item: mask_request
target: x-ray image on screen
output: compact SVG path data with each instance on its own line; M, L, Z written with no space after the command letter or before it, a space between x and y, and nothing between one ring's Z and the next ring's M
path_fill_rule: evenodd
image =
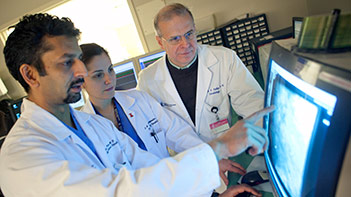
M283 183L291 183L284 186L287 187L286 188L292 196L299 196L299 192L301 188L303 174L309 143L318 114L318 106L305 99L306 95L295 94L297 93L293 86L279 77L277 77L275 83L274 91L272 101L276 107L275 113L270 117L273 121L271 127L273 142L271 151L272 151L273 164L278 173Z
M269 115L269 136L270 142L268 150L275 172L281 183L290 196L301 196L301 190L303 183L306 166L306 162L310 154L310 146L313 142L313 135L316 130L321 131L326 130L329 125L330 118L332 115L336 100L335 96L331 95L316 88L289 73L272 60L272 69L270 79L270 85L267 90L268 96L268 105L275 105L275 111Z

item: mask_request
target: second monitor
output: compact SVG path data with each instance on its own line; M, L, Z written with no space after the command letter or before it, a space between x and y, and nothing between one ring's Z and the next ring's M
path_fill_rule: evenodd
M118 63L114 64L114 66L113 68L115 72L116 78L116 86L115 90L125 90L133 88L135 88L137 84L137 73L134 64L133 60L131 59L132 60L128 60Z
M140 65L140 70L144 69L145 68L160 58L165 54L165 51L157 51L153 52L147 53L146 54L141 56L136 59L138 59L139 67Z

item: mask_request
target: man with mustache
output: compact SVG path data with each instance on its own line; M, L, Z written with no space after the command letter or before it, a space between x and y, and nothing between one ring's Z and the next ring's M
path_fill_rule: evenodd
M269 113L271 109L264 110L237 124L219 138L208 143L204 143L179 154L172 158L160 159L148 152L141 150L133 140L116 129L112 122L100 116L77 111L71 108L68 104L79 100L83 79L87 74L87 70L81 59L82 53L78 43L80 32L68 18L60 18L46 14L35 14L23 17L8 38L4 50L6 64L14 78L18 80L28 93L28 97L23 100L21 117L17 121L10 131L1 149L0 158L0 186L5 196L67 197L72 196L200 196L210 194L213 189L219 185L218 160L224 157L236 155L251 147L251 154L257 154L266 148L267 138L263 129L255 127L254 123L265 114ZM257 194L255 190L246 186L242 186L231 191L231 196L246 191Z

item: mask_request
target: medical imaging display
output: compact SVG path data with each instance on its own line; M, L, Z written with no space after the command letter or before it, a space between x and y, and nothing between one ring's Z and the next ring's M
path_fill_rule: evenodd
M278 72L272 77L271 75L272 86L269 90L270 96L270 105L275 105L275 111L269 115L269 132L270 144L268 150L274 168L280 183L291 196L301 196L301 190L304 179L304 171L306 166L306 162L310 155L309 149L313 140L313 135L316 130L324 130L328 127L332 111L328 110L327 103L318 99L322 96L314 93L312 85L310 88L306 83L306 87L302 88L305 84L301 83L297 86L289 81L296 80L302 81L297 78L284 77ZM330 105L335 105L335 100ZM278 65L273 62L273 64Z

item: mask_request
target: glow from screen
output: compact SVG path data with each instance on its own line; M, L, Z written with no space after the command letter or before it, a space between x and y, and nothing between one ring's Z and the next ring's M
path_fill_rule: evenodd
M305 92L312 96L315 100L315 102L317 102L329 111L331 116L337 99L335 96L330 94L311 85L298 78L287 71L281 67L273 60L272 61L272 69L276 70L276 72L280 74L282 77L288 81L294 86L299 89L303 92Z

